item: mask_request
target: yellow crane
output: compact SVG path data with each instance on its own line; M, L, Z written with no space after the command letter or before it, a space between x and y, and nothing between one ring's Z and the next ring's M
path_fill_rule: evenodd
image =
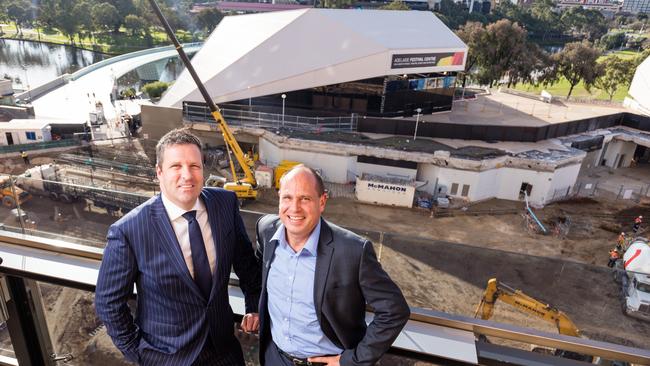
M482 298L473 317L486 320L492 317L496 301L500 300L516 308L521 311L555 324L560 334L581 337L580 331L570 318L565 313L550 305L541 302L503 283L498 282L495 277L489 280Z
M149 0L150 4L163 26L168 36L174 45L180 57L186 68L192 77L205 101L210 109L213 117L217 123L221 131L227 149L232 177L233 181L224 183L224 188L234 192L239 199L253 199L257 198L257 183L253 171L254 163L252 159L244 154L233 134L222 115L219 109L208 93L175 35L169 24L163 15L155 0ZM233 154L244 174L243 178L239 179L232 157Z

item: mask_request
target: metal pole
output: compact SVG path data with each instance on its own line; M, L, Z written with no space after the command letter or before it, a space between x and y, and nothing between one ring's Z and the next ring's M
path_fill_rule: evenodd
M414 141L415 141L417 136L417 132L419 121L421 110L422 112L421 108L417 108L416 111L417 113L416 118L416 122L414 134Z
M11 188L13 198L14 196L18 216L19 218L21 229L21 233L25 235L25 225L20 204L20 197L16 194L15 183L15 178L12 176L10 176Z
M282 94L281 96L282 100L282 127L284 127L285 115L285 104L286 94Z

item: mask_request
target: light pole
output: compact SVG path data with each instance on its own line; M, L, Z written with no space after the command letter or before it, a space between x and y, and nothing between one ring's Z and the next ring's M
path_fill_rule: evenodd
M417 113L416 118L416 122L414 134L414 140L416 140L417 134L418 125L420 116L420 114L422 111L422 109L421 108L417 108L416 111Z
M27 87L29 101L30 105L32 103L31 98L31 91L28 78L27 67L24 63L21 67L25 72L26 87Z
M286 94L282 94L281 96L282 100L282 127L284 127L285 108L285 106Z

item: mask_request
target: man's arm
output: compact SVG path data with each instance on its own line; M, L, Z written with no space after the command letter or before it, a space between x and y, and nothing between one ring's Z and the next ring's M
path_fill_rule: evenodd
M233 263L233 267L235 272L239 278L239 284L245 296L245 311L247 314L254 313L258 313L259 300L261 289L261 263L262 259L256 257L251 243L246 232L246 230L238 208L237 200L235 199L233 203L236 242Z
M390 347L410 317L410 310L406 301L398 287L381 267L377 259L371 242L365 241L359 272L359 283L365 300L374 310L374 318L367 328L365 336L355 349L346 350L341 354L340 365L369 366L374 365L378 360Z
M131 361L138 362L138 353L137 349L140 339L139 329L135 323L127 304L128 298L132 295L134 283L138 272L135 258L126 237L119 227L114 225L109 228L107 238L108 242L104 251L103 258L100 268L96 287L95 300L96 312L101 321L106 325L107 331L116 347Z

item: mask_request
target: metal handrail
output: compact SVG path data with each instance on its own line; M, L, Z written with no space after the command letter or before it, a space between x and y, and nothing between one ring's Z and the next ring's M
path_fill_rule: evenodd
M599 341L545 332L518 326L473 318L464 316L419 308L411 308L411 315L410 320L444 327L472 332L476 335L490 336L532 344L597 356L609 359L641 364L650 364L650 350L647 350ZM58 254L100 261L102 260L103 249L90 247L58 240L0 231L0 244L21 246L41 250L53 254ZM236 284L238 280L234 279L232 285ZM0 273L3 269L0 265Z

